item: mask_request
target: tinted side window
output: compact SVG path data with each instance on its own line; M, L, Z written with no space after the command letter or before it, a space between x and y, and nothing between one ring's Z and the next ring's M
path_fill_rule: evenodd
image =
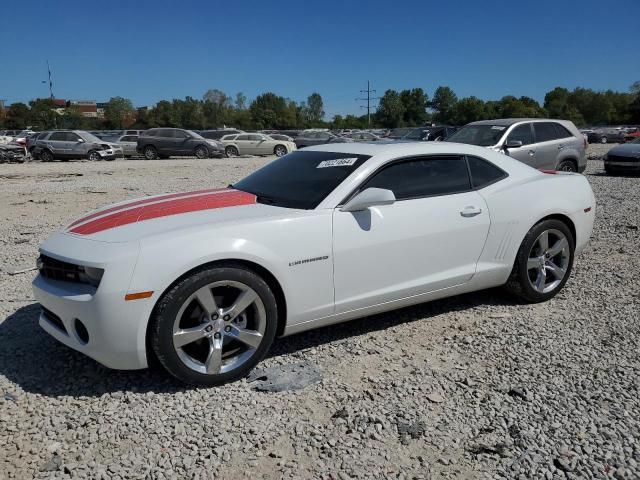
M534 127L536 142L537 143L558 139L558 135L554 126L554 123L548 122L535 122Z
M452 157L450 158L427 158L403 161L386 167L369 180L361 189L370 188L380 188L392 190L398 200L437 195L443 195L467 191L471 189L468 171L464 158L460 157Z
M125 142L132 142L137 140L137 137L133 135L128 135L121 138L120 141Z
M49 140L56 141L65 141L66 139L66 132L53 132L50 137Z
M513 129L509 135L507 141L521 141L523 145L528 145L534 143L533 136L531 130L531 125L528 123L517 126Z
M554 126L556 130L557 138L566 138L573 137L573 134L566 128L562 125L558 123L553 123Z
M259 141L263 140L263 137L260 135L250 135L248 136L251 141Z
M155 136L158 137L169 138L173 138L173 130L171 129L158 129L156 132Z
M467 158L471 175L472 183L474 188L479 189L489 185L507 176L506 173L491 163L477 157L468 157Z
M77 142L80 138L78 135L72 132L66 132L65 139L67 141L73 142Z
M241 141L245 141L250 140L250 135L238 135L236 138L236 140Z

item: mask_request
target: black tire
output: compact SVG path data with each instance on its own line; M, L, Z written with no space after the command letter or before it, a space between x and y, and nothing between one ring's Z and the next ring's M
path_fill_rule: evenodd
M274 149L274 153L277 157L281 157L287 154L288 153L287 148L283 145L276 145Z
M529 303L537 303L546 301L552 298L562 289L569 278L571 273L574 258L575 242L571 231L565 223L559 220L553 219L548 219L540 222L533 226L526 235L523 240L518 251L510 277L504 287L510 293ZM549 230L559 230L565 236L568 241L569 247L569 257L565 275L561 282L552 290L546 293L542 293L532 287L527 268L527 263L529 258L529 254L534 246L535 242L542 233Z
M53 153L49 150L42 150L39 155L40 159L44 162L53 162L54 158Z
M558 164L557 169L559 171L573 172L577 172L578 168L576 162L572 160L563 160Z
M151 347L161 365L174 377L185 384L202 387L216 386L243 378L262 360L269 349L275 337L277 328L277 304L273 293L265 281L251 270L239 265L230 265L200 270L180 281L164 294L154 309L149 327L149 338ZM239 282L252 288L264 305L266 324L262 339L252 356L239 366L227 372L216 374L199 373L185 365L178 355L173 344L173 330L175 319L181 307L193 293L205 286L218 281L228 281Z
M205 159L209 157L209 150L204 146L198 146L195 150L195 156L199 159Z
M89 151L87 156L88 160L93 161L100 161L102 158L98 153L96 150L92 150L90 151Z
M158 154L157 150L154 146L150 145L148 145L144 147L143 154L146 160L153 160L158 158Z
M238 149L236 147L232 146L229 146L225 148L225 154L228 158L233 157L235 157L239 155Z
M600 143L605 144L606 144L608 140L606 136L604 136L600 138Z

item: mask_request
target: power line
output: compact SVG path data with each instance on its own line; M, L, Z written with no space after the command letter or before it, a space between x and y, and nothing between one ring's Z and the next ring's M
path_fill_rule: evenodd
M367 90L360 90L360 93L366 93L366 98L356 98L356 101L366 101L366 107L364 105L359 108L366 108L367 112L368 127L371 125L370 113L372 108L376 108L371 105L371 100L378 100L380 97L371 97L371 93L376 93L376 89L371 89L369 79L367 82Z

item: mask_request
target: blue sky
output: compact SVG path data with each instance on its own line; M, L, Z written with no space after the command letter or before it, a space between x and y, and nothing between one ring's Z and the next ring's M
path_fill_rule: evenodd
M545 92L556 86L625 90L640 77L640 0L602 1L523 0L379 1L358 2L327 0L322 2L288 1L127 1L30 1L24 12L3 17L0 38L4 53L0 76L0 97L9 103L47 96L46 60L51 62L56 98L106 100L117 95L130 98L136 106L151 105L161 99L201 97L208 88L218 88L233 96L240 90L250 99L267 90L301 101L316 90L323 96L326 114L362 113L355 99L369 80L380 95L387 89L422 87L430 96L438 85L450 85L459 96L475 95L484 99L496 99L508 94L527 95L542 101Z

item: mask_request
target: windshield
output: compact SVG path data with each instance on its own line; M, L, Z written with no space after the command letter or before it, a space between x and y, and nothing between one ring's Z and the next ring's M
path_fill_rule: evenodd
M426 137L428 133L427 129L418 128L411 131L402 137L402 139L413 140L421 140Z
M199 134L190 130L186 130L191 136L197 139L204 139L204 137L203 137Z
M487 147L496 145L508 127L501 125L492 125L485 124L481 125L469 125L465 126L445 139L446 141Z
M336 153L321 151L296 151L275 160L232 186L233 188L253 194L258 197L258 202L289 208L308 209L314 209L341 183L354 171L367 160L370 156L344 153Z

